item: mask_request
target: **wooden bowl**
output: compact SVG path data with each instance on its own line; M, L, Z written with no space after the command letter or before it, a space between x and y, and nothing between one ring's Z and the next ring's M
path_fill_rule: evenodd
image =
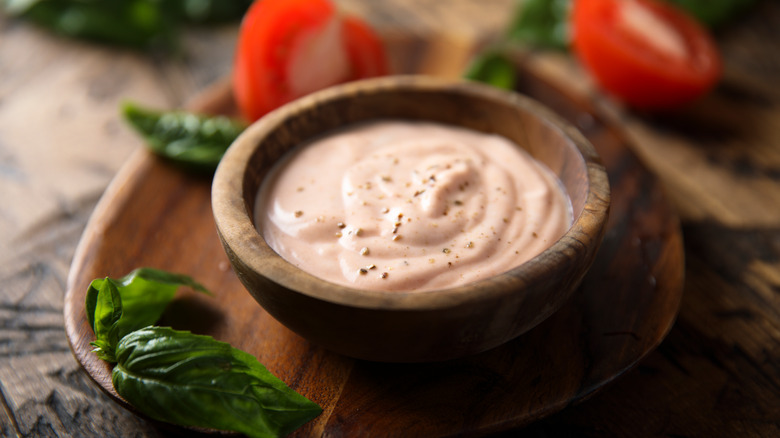
M247 290L277 320L303 337L326 348L355 358L391 362L417 362L447 360L481 352L502 344L531 329L556 311L577 287L593 261L604 234L610 203L610 193L606 172L591 144L572 126L531 98L483 85L412 76L397 76L351 83L321 91L284 106L253 124L229 149L215 174L212 190L212 205L218 233L232 266ZM267 173L286 152L303 142L344 125L374 119L428 120L502 135L520 145L557 174L571 198L575 222L562 238L533 259L503 274L461 286L438 290L410 292L359 290L331 283L306 273L279 256L256 229L253 216L256 194Z

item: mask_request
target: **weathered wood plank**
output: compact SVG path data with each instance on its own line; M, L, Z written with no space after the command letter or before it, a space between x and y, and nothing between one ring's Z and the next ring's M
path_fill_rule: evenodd
M97 436L104 428L115 427L115 432L151 430L147 424L116 406L95 386L75 361L62 331L62 297L65 279L69 266L62 254L71 254L80 235L83 224L94 206L94 198L72 210L69 215L27 234L15 259L0 265L0 282L3 286L0 298L0 392L3 401L2 424L3 436Z

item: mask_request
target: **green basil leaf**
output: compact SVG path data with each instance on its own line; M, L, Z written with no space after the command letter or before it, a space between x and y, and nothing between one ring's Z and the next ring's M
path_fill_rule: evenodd
M219 23L232 21L240 19L254 0L166 0L161 2L183 21L195 23Z
M118 324L121 319L123 312L122 303L118 289L107 277L99 286L99 289L88 300L92 299L93 303L92 305L93 311L90 321L97 338L95 342L91 343L95 348L93 351L103 360L111 362L115 362L115 348L118 343L120 337Z
M155 324L160 318L168 304L173 300L175 293L180 286L188 286L195 290L209 294L208 290L188 276L150 268L140 268L119 279L106 278L93 280L87 291L86 304L87 318L96 336L95 351L104 360L115 363L113 352L119 340L132 331Z
M570 42L569 22L568 18L571 0L527 0L518 1L514 16L507 33L508 40L517 43L524 43L536 47L566 50Z
M96 41L140 48L155 46L173 47L176 27L176 19L159 6L159 1L154 0L10 0L5 3L5 8L10 14L17 15L63 35L88 39Z
M118 280L122 288L136 288L141 289L141 285L148 288L153 288L155 282L159 288L163 286L177 288L180 286L186 286L203 293L211 295L211 292L204 286L196 281L190 276L147 267L135 269L130 273ZM123 299L127 300L128 296L123 293Z
M124 119L143 136L149 148L154 152L192 170L208 172L213 172L225 152L230 145L247 126L244 122L224 116L205 116L182 111L163 112L144 109L132 103L125 103L122 108Z
M273 375L251 355L212 338L163 327L149 327L129 334L120 341L117 350L118 363L112 373L113 386L123 398L149 417L181 425L236 431L252 437L266 437L285 436L322 412L319 406L293 390Z
M157 46L169 49L176 46L177 31L181 23L221 23L240 19L251 4L253 0L52 0L0 0L0 4L11 15L20 16L42 26L64 35L89 39L101 42L141 48Z
M511 60L504 54L498 51L486 51L479 54L472 62L464 75L465 78L485 83L495 87L510 90L514 90L516 83L516 72L515 67Z
M722 26L737 17L743 12L756 2L755 0L667 0L666 1L673 4L686 11L698 21L704 25L711 28Z

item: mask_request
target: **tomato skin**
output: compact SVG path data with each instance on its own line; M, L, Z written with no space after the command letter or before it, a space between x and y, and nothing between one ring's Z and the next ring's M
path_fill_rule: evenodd
M323 25L334 12L332 5L327 0L309 0L265 1L261 0L253 3L244 18L239 35L233 74L233 85L235 97L240 110L248 120L253 121L285 101L287 93L285 82L286 74L285 61L294 42L295 37L301 29L317 28Z
M682 12L667 4L654 0L575 0L572 16L574 52L602 88L634 108L648 110L664 110L682 106L701 96L712 88L718 80L722 69L720 56L712 39L704 28ZM656 18L682 42L685 56L676 56L658 48L647 37L656 39L657 35L642 35L628 30L620 8L626 7L626 3L642 8Z
M239 33L233 72L233 87L235 99L243 116L250 121L256 120L268 112L296 98L289 85L289 60L293 51L298 50L299 43L305 34L315 34L323 29L333 19L341 21L344 49L347 54L351 72L343 81L387 74L388 70L384 48L380 40L369 27L357 18L341 16L329 0L257 0L251 5L244 18Z

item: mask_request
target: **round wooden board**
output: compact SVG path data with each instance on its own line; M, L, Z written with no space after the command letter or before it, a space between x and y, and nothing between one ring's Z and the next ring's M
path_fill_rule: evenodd
M657 179L640 164L618 127L596 117L590 105L565 94L529 72L520 75L519 90L547 104L578 127L593 142L608 169L612 191L612 209L608 231L596 261L580 288L564 307L534 330L496 349L460 360L425 364L385 364L353 360L312 345L275 321L250 297L232 271L215 232L210 203L210 179L191 176L140 149L121 170L96 208L78 247L69 276L64 310L67 335L77 360L104 390L129 409L113 390L109 366L90 352L93 334L85 316L84 301L88 283L96 277L121 277L136 267L147 266L189 274L216 293L213 298L182 290L160 323L211 335L255 355L272 373L323 407L324 413L292 434L296 436L361 436L365 435L438 436L485 434L520 427L584 399L632 367L663 340L675 320L682 293L684 258L679 220L668 204ZM190 106L192 110L231 114L235 112L228 84L220 84Z

